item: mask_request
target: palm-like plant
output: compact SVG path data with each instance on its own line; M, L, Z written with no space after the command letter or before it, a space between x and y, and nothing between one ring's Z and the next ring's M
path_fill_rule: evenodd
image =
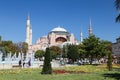
M120 22L120 0L115 0L115 5L116 9L119 13L117 17L116 18L116 22Z

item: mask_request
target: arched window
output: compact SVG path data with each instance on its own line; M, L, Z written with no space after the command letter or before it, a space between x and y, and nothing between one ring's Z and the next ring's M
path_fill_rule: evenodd
M68 41L63 37L59 37L57 38L56 39L57 44L58 43L62 43Z

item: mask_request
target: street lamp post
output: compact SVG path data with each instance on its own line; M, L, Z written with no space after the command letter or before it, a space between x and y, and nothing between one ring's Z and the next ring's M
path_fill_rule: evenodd
M21 63L23 69L23 56L22 49L22 45L21 41L18 45L19 49L21 53Z

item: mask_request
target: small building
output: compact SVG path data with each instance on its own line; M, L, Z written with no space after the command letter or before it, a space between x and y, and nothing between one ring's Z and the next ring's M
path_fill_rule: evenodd
M116 63L120 63L120 37L118 38L117 38L115 43L112 44L112 51L113 55L112 53L113 58L113 62Z
M117 55L118 56L119 55L120 57L120 37L118 38L117 38L115 43L112 44L112 51L113 55Z

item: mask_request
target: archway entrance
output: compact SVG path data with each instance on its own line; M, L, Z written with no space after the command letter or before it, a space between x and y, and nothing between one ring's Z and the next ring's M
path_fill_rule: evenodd
M62 43L67 41L68 40L63 37L58 37L57 39L56 37L56 41L55 39L56 43L61 44L62 44Z

